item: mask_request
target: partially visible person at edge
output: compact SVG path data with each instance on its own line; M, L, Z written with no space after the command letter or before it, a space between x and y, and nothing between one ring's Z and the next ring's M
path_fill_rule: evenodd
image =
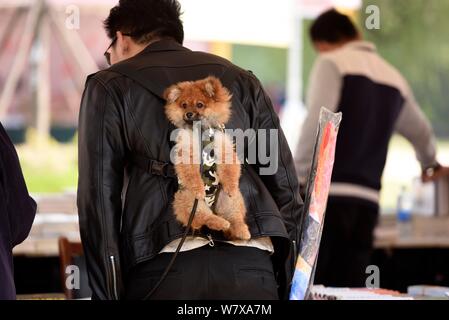
M177 82L204 78L210 75L220 78L228 71L235 71L235 80L229 89L233 95L232 116L226 127L244 129L276 129L279 133L277 141L267 141L277 144L279 157L278 169L273 175L259 175L260 163L245 166L239 183L247 209L247 220L252 240L227 242L222 233L204 229L188 237L166 279L150 298L155 299L270 299L287 298L293 270L303 203L299 193L299 186L291 153L269 98L256 77L250 72L241 69L224 59L207 53L191 51L182 45L184 36L179 3L173 0L122 0L111 11L105 22L105 29L112 42L105 54L112 67L88 76L82 100L79 122L79 169L78 202L81 236L87 262L90 285L93 292L93 299L143 299L158 281L172 256L185 230L173 215L172 200L177 188L176 177L167 177L158 172L146 172L133 160L136 156L165 163L170 162L170 133L172 129L164 113L164 101L161 97L164 89ZM152 92L123 74L124 69L135 74L153 88Z
M14 247L24 241L29 234L36 212L36 203L29 195L22 173L18 157L15 148L2 125L0 123L0 300L14 300L16 297L16 292L14 280L13 258L12 251Z
M310 35L314 48L319 54L311 72L306 104L308 109L308 114L304 123L295 159L300 184L304 186L309 173L320 108L323 106L335 112L341 111L343 115L338 137L331 185L317 265L315 283L328 286L355 287L365 287L366 267L370 262L373 240L373 232L379 216L379 194L390 138L394 132L401 134L413 145L423 171L423 180L428 180L441 174L446 170L436 160L435 139L428 121L419 107L407 82L399 72L379 55L374 44L363 40L361 35L348 17L333 9L320 15L313 23L310 29Z

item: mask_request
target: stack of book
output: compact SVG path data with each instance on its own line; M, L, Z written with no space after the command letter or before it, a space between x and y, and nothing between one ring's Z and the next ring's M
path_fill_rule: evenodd
M313 300L414 300L414 298L410 296L401 294L396 291L381 289L353 288L339 288L325 287L320 285L316 285L311 288L310 297Z

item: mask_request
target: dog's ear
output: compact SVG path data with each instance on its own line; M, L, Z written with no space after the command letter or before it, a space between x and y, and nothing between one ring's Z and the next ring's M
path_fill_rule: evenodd
M173 103L179 98L181 94L181 90L179 86L177 85L172 85L165 90L163 95L165 100L168 102L166 103Z
M222 88L223 87L220 81L220 80L215 77L211 76L208 76L204 81L204 90L207 95L211 98L214 98L216 95Z

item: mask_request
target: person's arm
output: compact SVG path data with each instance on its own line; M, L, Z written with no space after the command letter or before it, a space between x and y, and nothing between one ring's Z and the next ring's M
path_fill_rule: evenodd
M424 170L421 177L423 182L427 182L434 181L440 179L444 177L449 177L449 167L437 164L435 167L428 168Z
M5 207L7 211L8 219L9 223L10 237L12 248L25 240L29 233L36 214L36 202L29 196L22 172L19 160L14 146L8 136L2 125L0 123L0 181L2 192L2 201L5 201Z
M298 178L302 188L305 187L309 174L313 156L313 151L316 140L320 110L322 106L334 112L338 109L338 102L340 98L341 84L341 76L335 64L331 61L322 57L318 57L312 69L310 77L306 101L306 105L308 112L302 126L300 138L296 149L295 162Z
M395 127L396 131L410 142L413 146L418 160L421 166L423 174L423 178L428 169L434 169L438 170L440 166L436 159L436 150L435 139L431 125L421 110L414 97L413 93L407 85L407 91L404 103L397 120Z
M111 97L110 89L99 78L91 77L87 82L82 99L79 120L78 142L79 158L79 170L78 193L77 201L79 214L80 232L87 264L90 286L93 293L93 299L119 299L122 291L122 282L120 262L119 239L122 205L121 198L125 161L125 151L124 134L121 119L121 109Z

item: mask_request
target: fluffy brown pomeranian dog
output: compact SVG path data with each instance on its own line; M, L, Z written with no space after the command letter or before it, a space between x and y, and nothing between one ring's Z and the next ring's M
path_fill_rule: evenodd
M171 86L163 93L167 103L164 109L168 118L178 129L176 133L176 145L172 152L172 159L175 165L175 170L178 177L179 189L175 195L173 206L176 217L183 225L187 225L195 198L199 200L196 212L191 226L196 231L204 225L211 229L222 231L229 240L247 240L252 238L245 220L246 210L243 198L239 188L239 181L241 173L241 166L233 145L232 139L224 133L224 126L229 120L231 113L231 100L232 96L217 78L211 76L201 80L181 82ZM197 123L201 123L202 136L198 135L193 128ZM200 172L200 153L203 164ZM200 144L203 149L199 152Z

